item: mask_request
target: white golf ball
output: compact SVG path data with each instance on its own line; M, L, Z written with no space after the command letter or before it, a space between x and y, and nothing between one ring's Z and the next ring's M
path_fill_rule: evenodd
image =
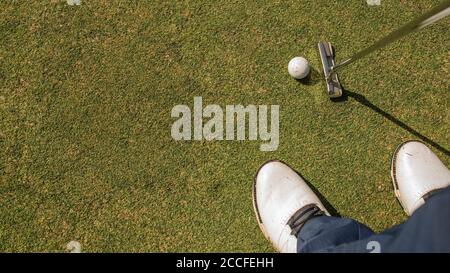
M301 57L296 57L292 59L291 59L288 65L288 71L291 76L296 79L302 79L306 77L309 73L310 71L310 67L308 62L305 58Z

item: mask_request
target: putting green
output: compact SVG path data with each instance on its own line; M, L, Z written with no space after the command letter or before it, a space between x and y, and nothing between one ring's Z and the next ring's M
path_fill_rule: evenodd
M339 75L347 94L344 100L333 102L327 97L319 72L321 68L316 43L321 40L333 42L338 61L370 44L434 5L439 1L381 1L381 6L370 6L364 1L219 1L193 1L173 2L137 1L131 4L118 1L82 1L81 6L68 6L65 1L42 1L0 2L0 251L63 251L69 241L78 241L83 251L262 251L274 251L259 230L252 208L251 189L254 172L265 160L278 159L287 162L303 175L340 215L354 218L379 231L407 219L393 194L389 171L391 155L397 145L408 139L421 139L449 166L449 109L448 18L409 36L345 68ZM194 96L201 96L204 104L235 105L279 105L280 141L276 151L264 152L259 150L260 141L174 141L171 136L171 109L178 104L193 106ZM287 72L287 64L293 56L304 56L312 65L311 78L303 84L291 79Z

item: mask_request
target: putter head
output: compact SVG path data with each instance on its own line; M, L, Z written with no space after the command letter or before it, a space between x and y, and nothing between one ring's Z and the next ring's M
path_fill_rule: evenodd
M327 87L327 93L330 98L337 98L342 96L342 87L339 81L338 76L336 72L330 73L334 64L335 66L333 48L329 42L319 42L318 44L319 52L324 74Z

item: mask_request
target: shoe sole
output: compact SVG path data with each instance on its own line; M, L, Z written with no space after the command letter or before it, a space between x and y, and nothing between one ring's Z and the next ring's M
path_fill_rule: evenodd
M396 163L397 155L400 149L406 144L412 142L416 142L423 143L423 142L415 140L408 140L398 145L392 157L391 164L391 176L394 189L394 193L398 201L406 214L410 216L410 215L405 208L401 200L402 200L399 189L398 184L396 177Z

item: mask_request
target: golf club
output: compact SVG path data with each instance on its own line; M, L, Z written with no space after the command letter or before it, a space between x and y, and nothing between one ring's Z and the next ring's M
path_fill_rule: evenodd
M341 68L352 63L376 50L381 48L414 31L419 30L445 17L450 14L450 0L445 0L434 8L415 19L406 24L375 43L371 46L364 49L358 52L349 58L337 64L334 61L334 52L331 43L327 42L319 42L318 47L327 87L327 93L330 98L342 97L342 88L336 71Z

